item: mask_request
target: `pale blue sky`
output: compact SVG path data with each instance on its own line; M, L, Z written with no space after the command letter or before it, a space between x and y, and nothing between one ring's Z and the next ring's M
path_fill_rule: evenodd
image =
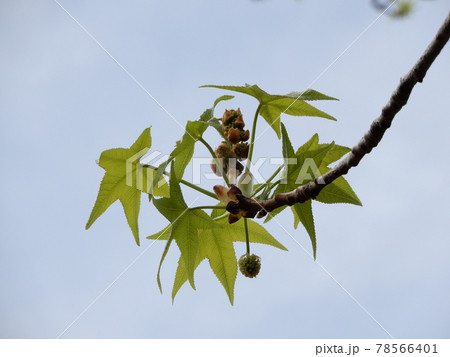
M105 213L88 232L84 228L104 172L94 163L104 149L129 146L145 128L152 125L153 149L168 153L184 131L52 0L16 0L0 4L0 110L1 174L0 338L55 338L151 243L145 240L137 248L118 203ZM314 204L318 241L318 261L388 331L397 338L448 338L450 329L449 251L450 161L446 148L449 139L450 49L445 48L423 82L414 91L406 108L400 113L379 146L346 176L365 206ZM366 1L292 0L255 2L251 1L77 1L61 0L61 4L182 124L198 117L223 91L197 88L203 84L257 84L268 92L281 93L306 89L379 14ZM160 295L155 278L164 243L158 241L65 333L65 338L385 338L389 336L299 247L290 234L310 252L309 238L303 229L294 230L288 211L277 219L289 234L273 221L265 227L290 250L286 252L255 245L254 252L262 257L262 271L256 280L237 276L234 308L205 262L196 272L197 291L183 286L173 306L170 295L178 254L174 245L165 262L162 275L164 294ZM379 19L312 87L341 101L317 105L339 119L337 123L323 119L283 117L296 147L318 131L321 141L353 146L378 114L398 82L420 56L449 11L448 0L420 1L416 10L407 20ZM160 230L167 222L143 201L140 224L142 237ZM256 156L279 155L279 146L272 131L266 131L255 151ZM257 102L239 95L226 106L240 107L249 122ZM186 201L196 199L196 192L186 191ZM245 245L235 245L237 254L244 253ZM200 147L197 155L206 155Z

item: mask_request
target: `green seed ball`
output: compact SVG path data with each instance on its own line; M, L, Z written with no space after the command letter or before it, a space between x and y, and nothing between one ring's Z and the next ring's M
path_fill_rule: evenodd
M249 278L253 278L257 276L260 270L261 266L261 259L259 256L253 255L255 254L250 255L246 253L246 254L242 255L239 260L238 262L241 273L245 276Z

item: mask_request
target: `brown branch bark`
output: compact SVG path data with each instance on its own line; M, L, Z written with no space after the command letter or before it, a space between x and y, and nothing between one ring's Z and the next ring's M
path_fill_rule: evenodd
M266 200L254 200L238 194L239 208L248 212L248 217L254 216L259 211L258 217L264 216L268 213L279 207L286 205L293 205L296 203L302 203L317 196L324 187L332 182L340 176L347 174L351 167L356 167L364 156L369 153L378 145L387 129L390 127L395 116L407 102L414 87L418 82L422 82L428 70L434 61L448 41L450 36L450 12L443 24L438 31L435 37L418 61L406 75L400 81L398 86L387 103L382 110L381 115L372 122L370 128L362 138L352 149L352 151L331 170L308 184L300 186L291 192L278 194L274 198Z

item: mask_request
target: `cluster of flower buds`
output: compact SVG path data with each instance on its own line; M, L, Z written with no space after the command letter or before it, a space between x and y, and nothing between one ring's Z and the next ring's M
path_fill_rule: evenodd
M242 114L239 108L236 110L225 110L223 117L218 120L222 120L222 128L224 136L226 140L220 143L215 152L216 157L218 158L222 168L232 182L230 183L235 183L236 178L243 172L243 166L240 161L247 159L248 156L249 146L247 142L250 135L249 130L244 130L245 125ZM221 170L217 169L216 161L212 159L211 168L216 175L221 176Z
M222 127L224 135L231 144L236 144L240 142L246 142L249 138L249 130L244 131L245 123L239 107L237 110L225 110L222 119Z

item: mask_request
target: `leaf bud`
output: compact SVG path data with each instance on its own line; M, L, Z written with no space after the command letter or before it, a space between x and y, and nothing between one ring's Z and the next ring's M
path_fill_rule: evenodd
M239 181L238 186L244 196L249 197L251 196L253 189L253 183L254 181L252 173L248 171L243 174Z
M217 167L215 159L213 159L215 158L211 159L210 167L211 167L212 172L218 176L222 176L220 171Z

